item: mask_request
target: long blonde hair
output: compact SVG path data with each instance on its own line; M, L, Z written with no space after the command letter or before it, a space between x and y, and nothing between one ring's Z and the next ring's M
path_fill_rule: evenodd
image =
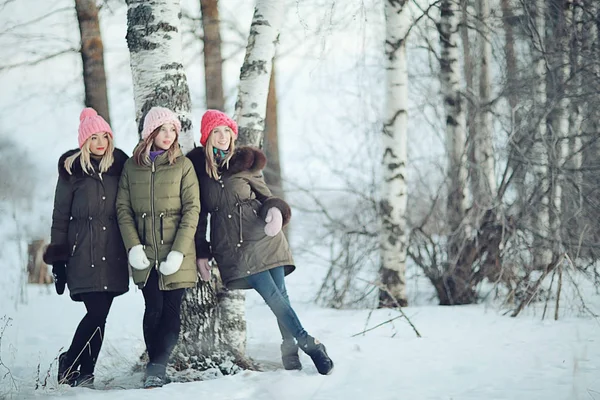
M220 179L219 168L224 167L229 168L229 162L234 154L235 146L234 133L229 127L225 128L230 131L230 143L228 153L225 158L221 160L220 164L218 164L214 156L214 147L213 147L210 139L213 132L211 132L204 148L205 152L206 164L206 171L209 177L215 180Z
M95 170L94 169L91 160L91 153L90 149L91 141L91 136L84 143L81 149L72 155L66 158L64 164L65 170L72 176L72 168L75 161L79 156L80 159L80 164L83 171L88 175ZM112 136L107 134L108 145L106 150L99 163L100 173L106 172L112 165L114 161L114 144Z
M141 165L151 165L150 155L150 151L155 139L158 135L162 126L162 125L158 127L135 148L133 155L134 160L136 164ZM177 133L175 140L171 145L167 152L169 163L172 166L175 162L177 157L176 152L179 146L178 139L179 135Z

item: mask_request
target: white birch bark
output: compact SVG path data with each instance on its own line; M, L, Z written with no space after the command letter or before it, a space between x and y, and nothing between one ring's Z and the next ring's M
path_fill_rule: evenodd
M534 67L536 83L534 110L539 119L533 150L534 172L536 182L540 195L540 205L533 216L535 233L533 248L534 258L533 262L535 266L544 266L551 262L551 252L543 238L550 238L549 205L549 163L546 143L547 139L546 119L541 117L545 114L545 109L547 105L546 84L546 65L544 57L545 48L544 44L545 30L545 0L535 0L535 31L532 38L534 45Z
M489 28L490 18L490 7L489 0L476 0L478 18L477 23L480 36L479 50L480 54L479 89L479 111L477 117L477 128L475 134L474 147L475 161L478 172L476 176L477 181L475 185L476 189L473 194L473 200L477 209L484 210L490 208L496 191L495 168L495 163L493 147L493 123L491 107L491 79L490 68L492 57L491 37Z
M273 60L278 42L280 26L283 20L283 2L276 0L258 0L255 9L247 45L245 59L240 72L240 80L238 98L236 104L236 114L239 130L238 145L250 145L262 147L268 95ZM245 353L246 336L245 323L245 295L243 291L237 290L224 290L219 301L222 319L225 326L226 341L242 355Z
M180 0L127 0L128 10L127 18L128 26L126 37L130 53L130 61L133 79L136 116L140 132L143 125L143 118L149 109L156 105L166 107L177 113L182 123L182 130L179 137L179 142L184 153L192 149L194 145L190 116L191 106L189 90L182 62L182 49L180 25Z
M575 186L581 191L583 182L583 178L581 169L583 161L582 145L583 105L581 101L583 84L581 67L583 66L583 53L585 50L584 42L583 21L584 17L583 10L583 3L580 1L574 4L571 40L574 56L571 61L574 78L574 83L572 92L574 100L571 102L570 119L569 123L570 151L571 158L570 167L574 170L573 177ZM582 198L579 202L579 207L582 207Z
M257 0L252 21L245 57L240 73L239 91L236 106L236 116L239 127L239 136L238 141L240 145L249 145L261 147L264 131L267 101L273 60L279 39L279 35L284 13L284 2L277 0Z
M459 38L458 27L460 19L460 12L458 2L451 0L442 0L440 6L441 13L439 27L441 48L440 63L440 77L446 120L446 127L445 131L447 151L449 162L448 169L449 179L447 207L447 214L448 226L451 236L455 237L464 218L466 207L466 184L467 178L465 145L466 139L466 116L464 102L461 92L459 54L458 42ZM449 256L450 262L454 262L458 251L456 240L449 240Z
M379 299L379 307L395 307L397 303L403 306L407 305L406 282L406 262L408 242L407 209L407 189L405 175L407 160L407 115L408 99L407 84L408 78L406 54L406 37L410 24L407 0L386 0L384 5L386 25L385 55L386 59L386 105L382 139L383 145L383 169L382 198L380 206L380 215L382 226L380 233L381 256L382 262L380 273L381 280L387 291L380 290Z
M184 153L193 148L193 139L190 116L191 102L185 73L183 68L180 29L180 0L127 0L128 8L128 21L127 40L130 52L137 120L141 130L144 115L152 106L162 106L170 108L178 114L182 123L182 129L179 140ZM236 373L244 362L245 320L243 316L244 302L229 310L230 302L222 300L216 277L209 283L199 281L195 288L186 290L182 303L180 340L172 354L170 363L176 370L191 369L201 370L217 369L224 374Z
M561 248L562 193L562 185L564 173L564 164L568 153L569 137L569 121L570 101L568 93L568 81L570 77L570 37L569 33L572 26L573 14L573 0L564 0L564 10L559 22L557 32L559 38L559 49L560 55L558 58L560 64L557 75L557 82L560 92L560 100L555 113L555 121L554 134L556 142L556 153L553 161L554 165L552 200L551 228L554 241L553 250L557 253Z

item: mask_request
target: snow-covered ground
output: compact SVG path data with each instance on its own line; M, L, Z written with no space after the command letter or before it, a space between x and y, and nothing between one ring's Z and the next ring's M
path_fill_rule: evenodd
M83 306L35 286L29 287L29 303L7 314L13 319L2 339L1 357L18 384L18 391L13 388L4 368L0 367L0 398L111 399L299 399L511 399L600 399L600 324L592 318L568 317L556 321L530 316L511 318L485 306L443 307L432 306L409 307L404 310L422 335L420 339L402 318L359 336L353 335L397 316L397 311L375 310L369 318L369 310L334 310L319 308L309 303L296 303L296 309L307 330L325 343L336 365L331 376L320 376L306 355L300 355L305 369L297 371L246 372L236 375L189 383L173 383L155 390L134 389L141 380L141 372L132 373L131 368L144 347L141 328L143 301L141 293L132 285L130 292L116 300L107 323L106 339L97 368L97 384L98 390L57 386L55 359L62 346L68 346L72 334L84 311ZM249 291L247 304L248 352L256 360L279 363L279 337L274 317L256 294ZM43 384L51 364L46 386L35 390L36 381ZM293 293L293 279L289 281Z

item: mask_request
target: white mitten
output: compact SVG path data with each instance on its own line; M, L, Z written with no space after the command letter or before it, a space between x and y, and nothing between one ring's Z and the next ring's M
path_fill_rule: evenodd
M164 275L171 275L177 272L180 268L183 261L184 255L177 251L170 251L167 256L166 261L161 262L159 268L160 272Z
M269 236L275 236L281 231L283 223L283 219L281 211L276 207L271 207L267 212L265 219L266 224L264 228L265 234Z
M151 265L146 255L142 243L133 247L129 250L128 257L129 264L136 270L142 270L146 269Z

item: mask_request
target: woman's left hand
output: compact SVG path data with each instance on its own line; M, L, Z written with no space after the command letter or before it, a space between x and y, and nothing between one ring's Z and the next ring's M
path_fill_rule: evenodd
M277 235L281 231L283 223L283 217L281 211L276 207L271 207L267 212L265 219L266 224L264 228L265 234L272 237Z

